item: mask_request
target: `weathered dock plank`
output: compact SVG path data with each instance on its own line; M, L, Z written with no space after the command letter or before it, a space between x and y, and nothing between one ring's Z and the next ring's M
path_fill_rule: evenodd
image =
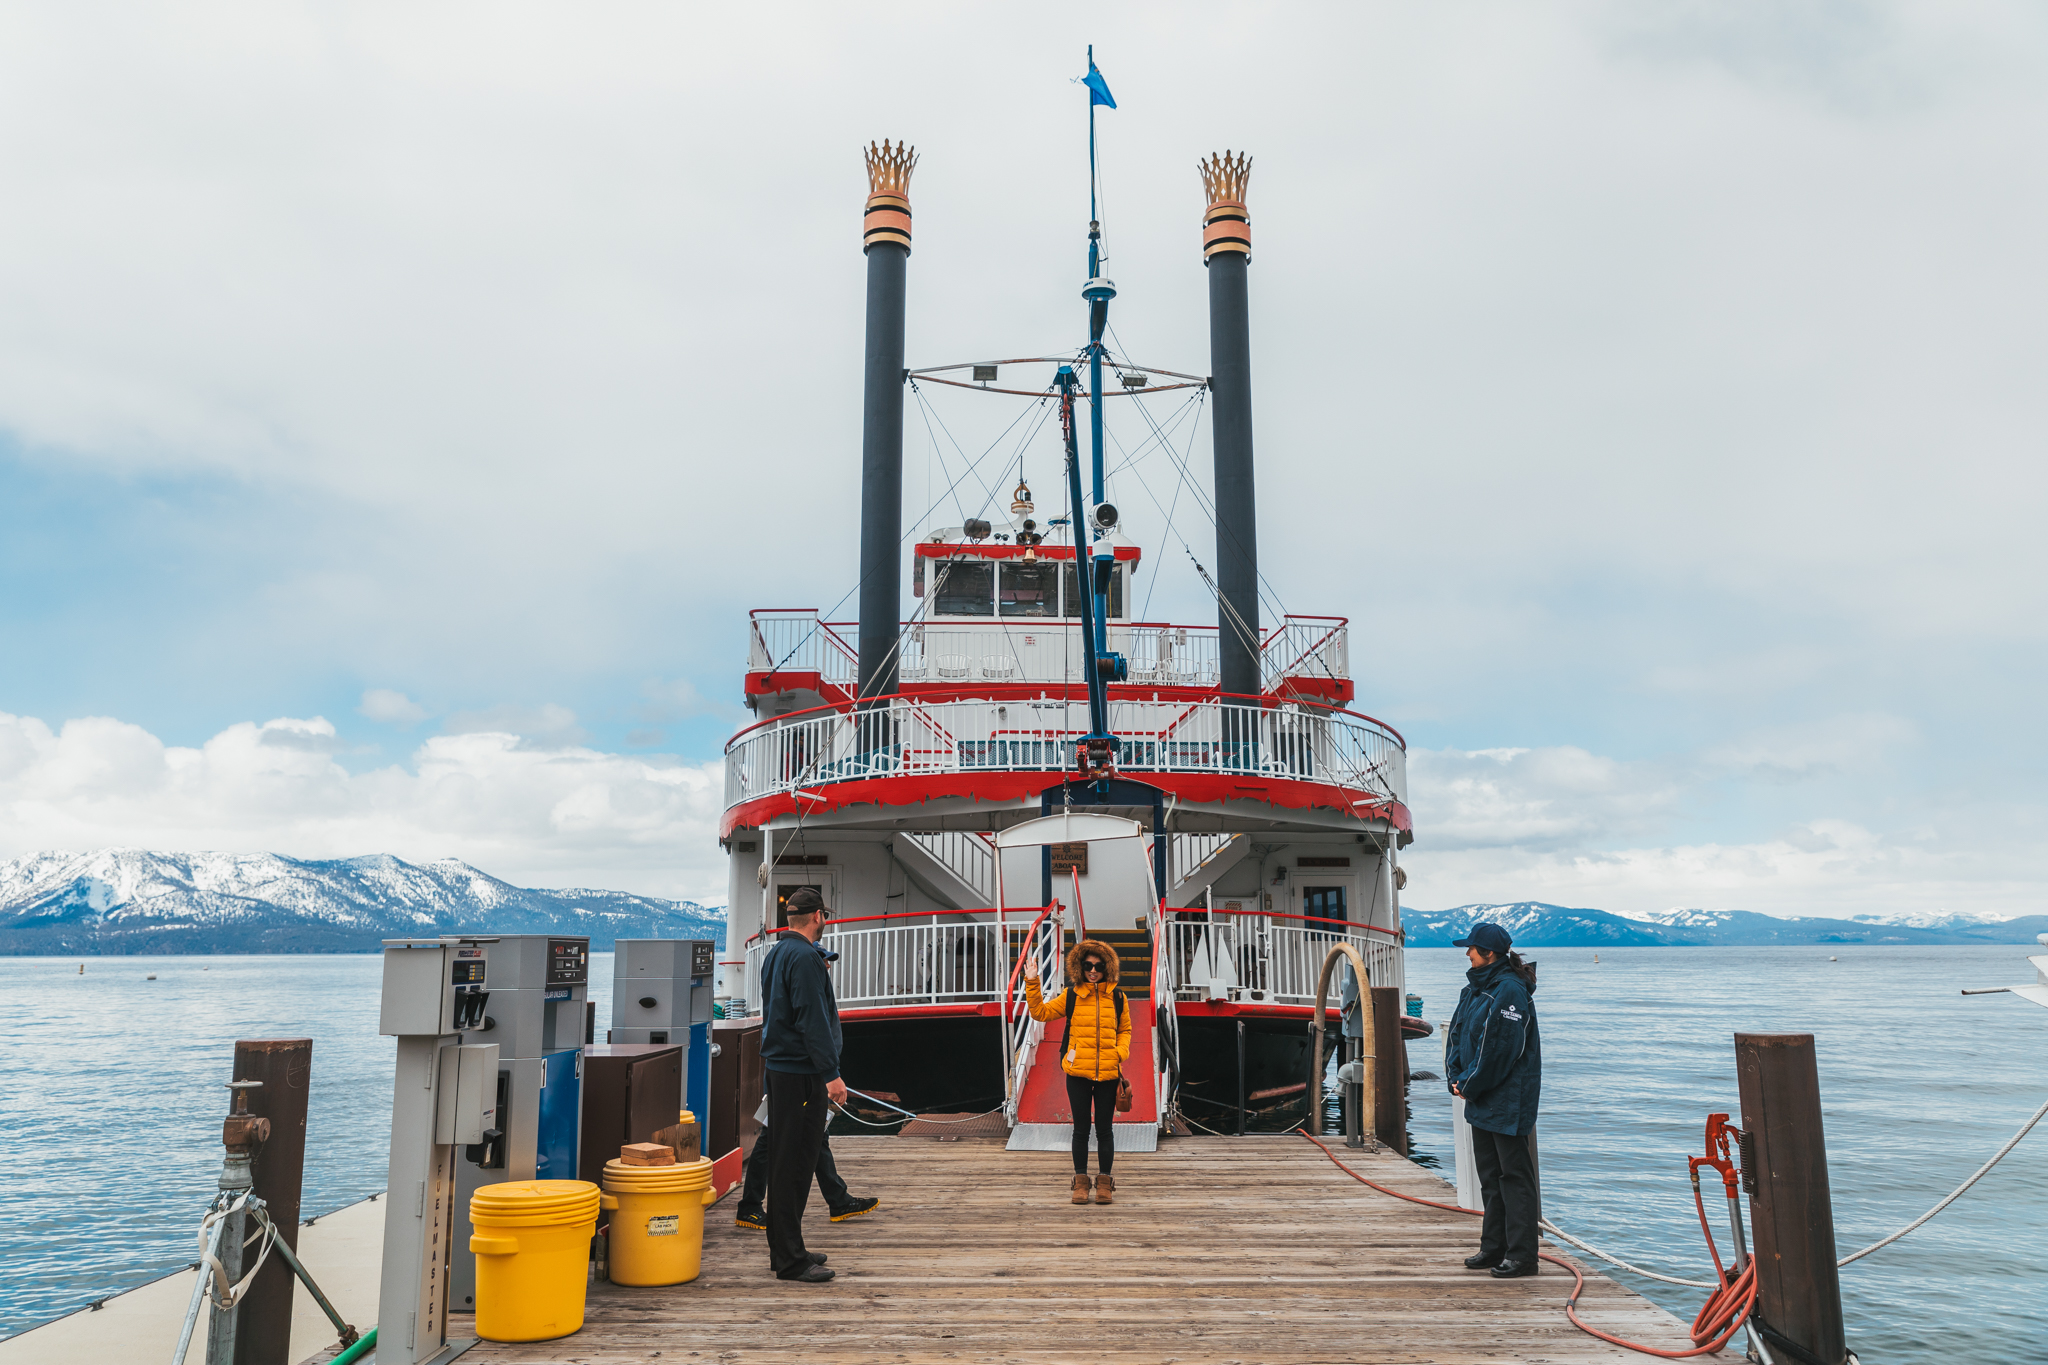
M668 1289L594 1288L584 1331L552 1343L481 1344L463 1359L476 1365L613 1365L647 1361L777 1365L793 1361L994 1362L1040 1365L1102 1360L1159 1365L1395 1365L1538 1365L1646 1359L1578 1332L1561 1312L1572 1277L1550 1264L1535 1278L1499 1283L1460 1265L1477 1244L1476 1220L1391 1199L1351 1181L1311 1145L1294 1136L1169 1140L1158 1153L1120 1156L1118 1204L1078 1207L1066 1202L1070 1167L1065 1153L1006 1153L998 1140L834 1139L839 1165L855 1192L883 1198L875 1215L831 1225L814 1197L806 1236L840 1274L826 1286L785 1285L768 1276L764 1235L732 1226L730 1199L713 1211L700 1279ZM1589 1274L1580 1315L1605 1330L1669 1350L1691 1346L1679 1320L1612 1281ZM1444 1198L1444 1183L1396 1156L1345 1153L1345 1161L1382 1184L1425 1197Z

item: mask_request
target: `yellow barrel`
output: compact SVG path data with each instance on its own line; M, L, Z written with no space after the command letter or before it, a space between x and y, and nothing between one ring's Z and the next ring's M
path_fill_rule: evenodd
M480 1186L471 1197L470 1216L476 1230L468 1245L477 1258L476 1334L487 1341L509 1342L547 1340L575 1333L584 1323L590 1244L595 1232L601 1193L591 1182L568 1180L533 1180Z
M705 1207L717 1197L711 1183L713 1161L701 1159L668 1166L635 1166L613 1159L604 1166L602 1206L611 1212L609 1243L610 1278L614 1283L635 1286L675 1285L695 1279L700 1272Z

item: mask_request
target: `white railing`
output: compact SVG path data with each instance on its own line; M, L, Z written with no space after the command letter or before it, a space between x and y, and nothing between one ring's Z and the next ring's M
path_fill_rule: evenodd
M995 856L993 847L987 836L979 833L946 832L910 832L906 836L932 858L950 871L975 894L978 904L993 904L996 895Z
M1000 998L1008 971L995 923L942 917L935 922L897 925L828 925L822 946L840 955L833 968L834 993L841 1009L899 1005L992 1001ZM760 1005L759 974L761 962L777 941L771 938L749 945L746 956L746 998L750 1014L758 1014Z
M1261 915L1218 916L1212 921L1168 921L1164 949L1176 994L1185 998L1228 998L1313 1007L1318 975L1332 945L1342 942L1354 947L1365 961L1372 986L1406 987L1400 944L1382 934L1333 932Z
M1017 1106L1046 1027L1025 1009L1025 978L1036 975L1043 998L1050 998L1062 988L1065 937L1063 909L1057 909L1028 927L1029 931L1017 949L1023 965L1018 973L1015 1000L1005 999L1007 1015L1003 1021L1003 1057L1006 1085L1005 1109L1011 1122L1016 1122Z
M824 707L762 723L736 736L726 748L726 806L835 783L897 776L1008 771L1065 772L1073 767L1077 742L1086 731L1086 708L1058 702L926 702L896 696L874 710L844 713ZM1397 733L1370 718L1304 703L1259 704L1112 700L1108 722L1121 743L1116 766L1125 773L1176 772L1318 782L1358 791L1362 797L1406 802L1405 749Z
M850 623L820 622L816 610L762 610L750 613L748 672L818 672L824 682L852 688L858 665L857 627Z
M1086 653L1077 620L1021 617L983 621L931 620L902 622L897 673L906 682L992 682L1079 685L1085 682ZM751 613L748 671L818 672L824 682L851 688L858 665L857 624L819 621L816 610L761 610ZM1218 629L1214 626L1111 622L1106 632L1110 649L1126 656L1132 686L1216 687L1219 677ZM1288 617L1268 634L1261 648L1263 689L1274 690L1286 679L1349 679L1348 624L1343 618Z

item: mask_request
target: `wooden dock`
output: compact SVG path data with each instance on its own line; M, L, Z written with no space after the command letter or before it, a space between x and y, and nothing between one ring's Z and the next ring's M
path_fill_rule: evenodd
M557 1342L478 1345L463 1357L464 1365L811 1362L1119 1362L1184 1365L1428 1362L1445 1365L1649 1360L1579 1332L1562 1313L1573 1279L1547 1262L1538 1277L1497 1283L1460 1265L1477 1245L1477 1219L1390 1199L1351 1180L1308 1141L1292 1136L1166 1140L1157 1153L1120 1156L1116 1205L1076 1207L1067 1202L1071 1163L1065 1153L1006 1152L1000 1139L846 1138L832 1144L853 1193L882 1198L874 1215L832 1225L814 1191L805 1236L840 1274L826 1286L787 1285L769 1276L764 1235L733 1226L731 1196L710 1212L703 1274L693 1283L660 1290L594 1286L584 1330ZM1649 1301L1589 1270L1580 1315L1603 1330L1665 1349L1690 1348L1684 1324ZM1339 1151L1349 1165L1378 1182L1425 1198L1448 1198L1445 1182L1397 1156ZM1704 1360L1737 1360L1732 1349Z

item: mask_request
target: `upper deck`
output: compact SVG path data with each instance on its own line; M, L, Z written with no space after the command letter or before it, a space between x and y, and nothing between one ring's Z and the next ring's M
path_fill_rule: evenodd
M857 708L858 624L827 621L812 609L757 609L750 614L744 696L761 720L727 744L725 834L798 810L815 817L854 806L922 806L933 828L983 828L980 814L948 811L949 797L974 806L1027 804L1077 765L1076 745L1089 729L1085 671L1092 656L1082 622L1081 583L1071 546L1045 544L1020 490L1017 514L1005 532L974 522L967 533L942 530L914 547L912 591L924 606L897 633L896 691ZM1187 808L1247 802L1352 821L1367 816L1406 831L1405 741L1389 726L1342 708L1354 695L1346 617L1289 615L1260 639L1261 693L1247 697L1220 691L1219 627L1131 620L1142 551L1112 533L1094 547L1112 558L1100 587L1107 649L1125 660L1126 675L1106 688L1118 770L1159 788ZM1212 828L1194 809L1182 829Z

